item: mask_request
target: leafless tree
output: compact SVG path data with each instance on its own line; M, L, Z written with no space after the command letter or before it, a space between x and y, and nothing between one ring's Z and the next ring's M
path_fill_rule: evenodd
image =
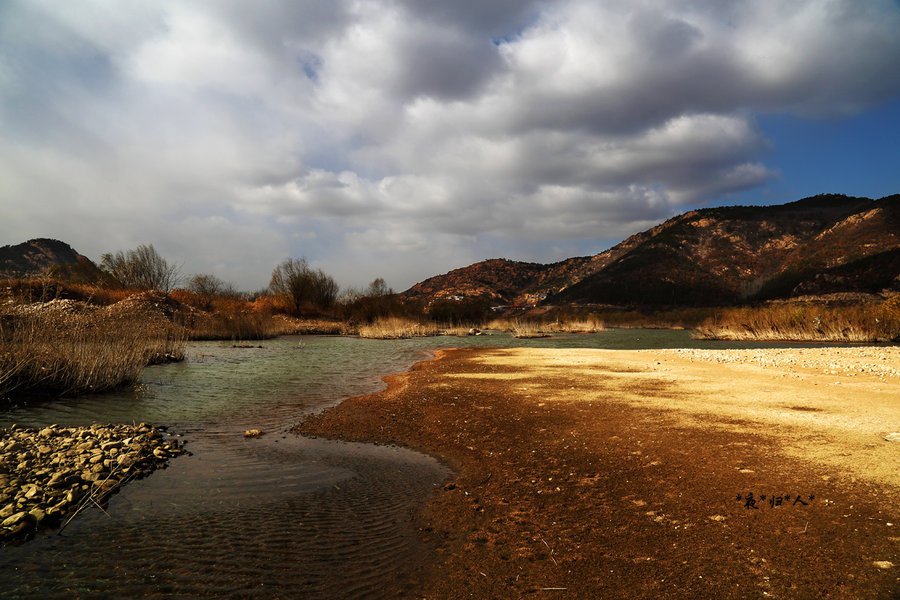
M269 287L273 293L288 295L293 299L295 310L307 305L320 309L325 309L331 306L337 297L339 288L335 281L320 269L312 269L305 258L296 259L292 258L284 261L274 269Z
M386 296L390 296L394 294L394 290L386 285L385 279L379 277L370 283L366 291L365 296L372 298L378 298Z
M180 268L174 264L170 264L162 258L152 245L139 245L136 249L102 254L100 268L121 283L124 287L151 290L159 290L167 293L176 286L180 278Z
M196 274L191 278L187 289L203 297L212 297L224 294L228 287L224 281L214 275L208 274Z

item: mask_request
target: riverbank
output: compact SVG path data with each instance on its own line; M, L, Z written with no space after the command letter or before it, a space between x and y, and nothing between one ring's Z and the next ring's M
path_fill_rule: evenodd
M894 347L732 351L629 351L514 349L448 351L404 374L386 377L389 387L384 393L352 399L306 420L298 429L305 434L402 444L440 457L458 473L415 518L421 534L435 548L432 562L417 571L400 595L418 598L591 598L892 598L900 589L900 443L889 441L900 428L897 392L900 387L900 350Z
M93 425L85 427L62 427L54 425L39 430L14 426L0 429L0 544L30 538L37 530L62 526L81 510L102 507L108 497L129 481L146 476L157 469L165 467L170 458L186 453L181 444L150 425L143 423L137 426L121 425Z

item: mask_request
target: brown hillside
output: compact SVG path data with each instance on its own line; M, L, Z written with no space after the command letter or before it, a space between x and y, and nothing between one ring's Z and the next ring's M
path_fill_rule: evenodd
M544 300L548 303L598 303L628 305L699 305L728 304L752 298L783 298L806 294L815 289L828 289L832 292L859 292L878 293L885 289L900 289L894 249L900 248L900 194L876 200L838 195L821 195L782 205L721 207L691 211L630 237L616 246L591 257L575 258L548 265L493 259L425 280L404 293L405 297L423 300L452 297L486 296L500 303L532 303Z
M94 281L100 276L99 271L91 260L75 251L70 245L55 239L37 238L15 245L0 246L0 277L30 277L49 274L66 279L82 281Z
M899 246L893 216L900 197L889 197L876 202L869 199L830 195L814 197L783 205L763 207L725 207L693 211L672 219L656 229L656 235L634 246L626 255L556 296L553 301L669 305L726 304L753 297L760 298L789 297L801 292L795 288L803 281L827 270Z
M549 265L514 261L503 259L490 259L431 278L415 285L402 294L405 298L413 300L430 300L460 297L486 297L498 303L516 303L532 301L547 293L545 290L555 291L554 282L567 282L579 272L590 272L591 258L574 258Z

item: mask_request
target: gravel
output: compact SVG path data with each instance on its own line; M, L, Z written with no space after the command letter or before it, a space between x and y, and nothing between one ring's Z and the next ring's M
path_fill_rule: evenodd
M139 426L121 425L94 425L83 427L61 427L55 424L40 430L15 426L0 429L0 544L32 537L41 528L64 526L68 519L87 506L95 503L100 505L128 481L148 475L155 470L166 466L170 458L186 453L181 444L158 428L142 422Z
M672 349L662 351L695 360L719 363L753 364L760 367L796 371L802 370L820 374L848 377L863 375L879 377L885 380L900 377L900 347L892 346L854 346L837 348L778 348L731 350Z

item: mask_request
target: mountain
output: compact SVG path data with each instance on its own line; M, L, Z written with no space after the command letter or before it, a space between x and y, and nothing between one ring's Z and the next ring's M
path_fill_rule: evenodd
M506 259L492 259L480 262L467 267L454 270L446 274L430 278L413 286L403 294L405 298L413 300L426 300L469 297L485 297L501 303L509 302L514 299L521 300L538 296L545 290L555 290L570 280L574 274L581 271L592 272L587 266L592 259L588 257L570 259L549 265L514 261Z
M838 195L821 195L782 205L718 207L687 212L631 237L616 246L594 256L575 258L548 265L492 259L423 281L403 293L405 297L419 300L482 295L498 303L589 303L654 306L725 305L749 299L787 298L801 295L846 292L878 293L885 289L900 290L900 194L876 200Z
M71 246L58 240L46 238L36 238L20 244L0 247L0 277L27 277L41 275L49 272L58 277L82 281L94 281L101 274L91 260L75 251Z

